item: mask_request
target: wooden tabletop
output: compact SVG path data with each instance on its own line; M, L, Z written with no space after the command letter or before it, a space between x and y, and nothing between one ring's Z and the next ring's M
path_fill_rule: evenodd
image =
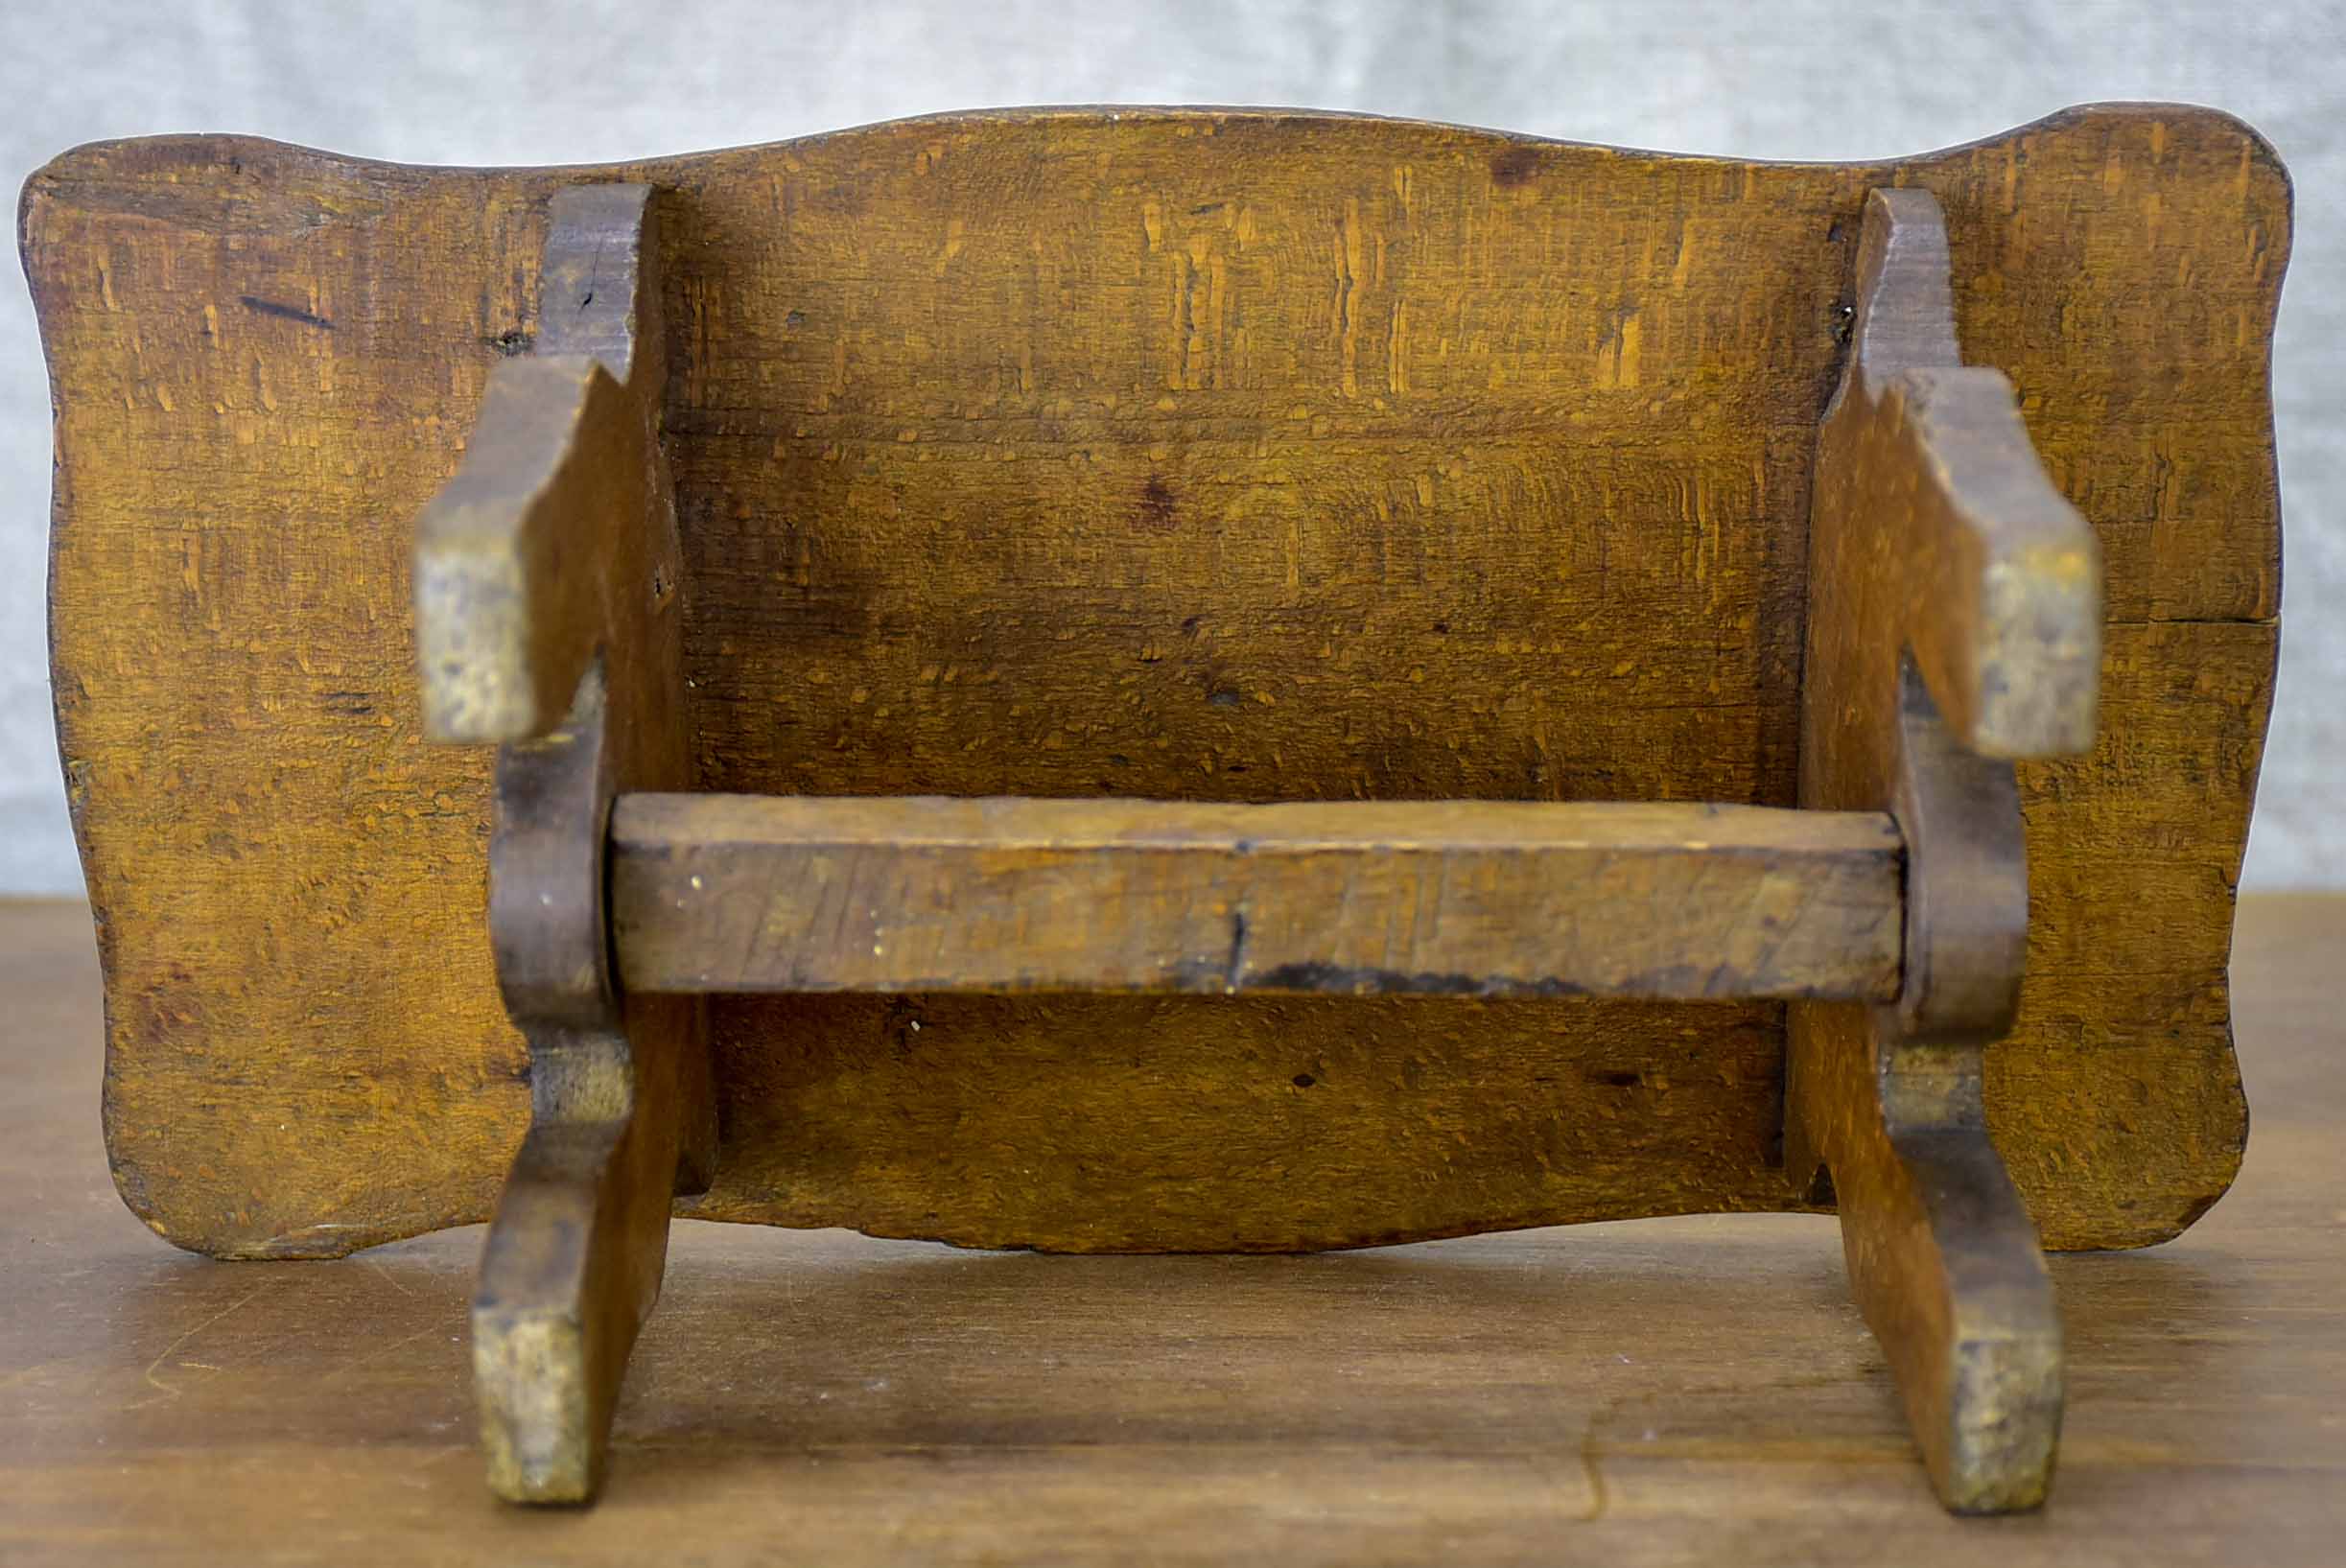
M474 1444L465 1315L480 1233L455 1230L330 1263L219 1264L178 1252L145 1231L110 1191L100 1141L98 986L86 915L63 903L0 909L0 1561L186 1562L1559 1562L2336 1563L2346 1545L2346 897L2246 901L2235 968L2240 1054L2257 1125L2236 1190L2181 1241L2148 1252L2053 1260L2069 1338L2069 1415L2052 1508L2033 1518L1957 1522L1933 1504L1878 1350L1846 1298L1834 1222L1803 1216L1652 1220L1308 1257L1082 1258L972 1252L835 1233L680 1225L662 1303L634 1355L606 1497L593 1511L522 1512L488 1500Z

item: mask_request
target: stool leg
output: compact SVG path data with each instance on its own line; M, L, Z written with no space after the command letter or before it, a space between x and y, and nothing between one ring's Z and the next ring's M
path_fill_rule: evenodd
M580 1502L593 1495L629 1348L660 1291L671 1196L709 1185L717 1147L701 1001L692 997L621 995L613 980L605 897L610 804L621 791L686 789L692 781L681 644L681 542L660 437L666 384L654 192L641 184L582 184L550 199L536 350L492 371L461 470L418 519L415 565L417 642L427 737L443 742L499 742L488 921L505 1009L529 1044L533 1117L490 1229L473 1317L476 1373L492 1489L511 1502Z
M2062 1409L2062 1336L2034 1229L1988 1136L1982 1088L1983 1050L2012 1029L2029 938L2027 854L2016 762L2081 754L2093 740L2100 665L2101 561L2093 528L2053 486L2030 444L2013 387L1999 372L1959 363L1945 218L1931 194L1908 188L1872 191L1865 202L1849 359L1819 434L1811 512L1809 617L1803 672L1799 805L1814 809L1889 809L1905 844L1901 985L1893 1004L1794 1003L1790 1010L1785 1149L1792 1183L1840 1206L1852 1289L1888 1354L1939 1499L1955 1512L2010 1511L2040 1505L2050 1481Z

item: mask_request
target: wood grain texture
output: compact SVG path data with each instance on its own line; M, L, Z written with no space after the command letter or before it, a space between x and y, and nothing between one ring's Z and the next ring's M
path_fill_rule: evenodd
M2204 109L2119 105L1900 163L1811 167L1629 153L1445 128L1262 110L955 116L618 169L482 172L389 168L250 141L187 137L83 148L33 177L20 224L59 408L53 645L63 755L110 975L108 1120L126 1198L181 1245L246 1255L329 1252L484 1214L526 1115L520 1042L501 1018L481 927L486 765L419 747L403 527L457 464L489 369L539 327L532 271L551 191L578 180L646 179L664 190L672 367L666 405L692 597L685 633L699 788L748 793L1793 802L1810 456L1841 359L1860 202L1876 184L1926 187L1946 206L1967 351L2010 377L2055 483L2097 527L2108 566L2100 738L2087 758L2023 768L2037 899L2019 1031L1987 1065L1988 1113L2049 1243L2125 1247L2172 1236L2223 1189L2245 1135L2223 984L2229 916L2270 691L2279 562L2266 362L2289 225L2287 176L2252 131ZM1775 1005L1578 1001L732 998L712 1009L729 1146L703 1214L1047 1246L1322 1245L1673 1209L1797 1206L1777 1160L1783 1022Z
M611 831L612 936L624 987L646 992L1125 992L1618 995L1694 999L1809 996L1888 999L1899 990L1902 843L1887 814L1802 812L1734 807L1425 802L1232 807L1161 802L631 794L614 805Z
M679 1224L667 1295L640 1343L617 1423L612 1482L593 1512L501 1508L479 1486L463 1328L481 1232L423 1236L338 1263L217 1265L158 1244L121 1209L88 1108L101 1083L100 979L81 906L1 904L0 1254L19 1264L0 1273L0 1557L15 1568L96 1562L281 1568L538 1563L769 1568L779 1559L833 1564L1537 1564L1899 1568L2334 1568L2346 1528L2346 1260L2337 1216L2345 1185L2346 898L2244 898L2236 962L2241 1066L2259 1109L2257 1135L2235 1191L2179 1242L2143 1254L2053 1257L2074 1392L2055 1496L2039 1515L1998 1521L1950 1519L1931 1501L1878 1348L1847 1298L1836 1223L1817 1216L1693 1216L1306 1257L1080 1257L981 1253L832 1232Z

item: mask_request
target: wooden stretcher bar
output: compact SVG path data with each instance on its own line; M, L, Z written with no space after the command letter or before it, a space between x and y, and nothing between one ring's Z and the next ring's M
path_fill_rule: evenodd
M1674 804L1422 802L1229 806L1173 802L629 794L615 801L611 829L611 920L622 986L666 993L1053 991L1829 998L1888 1002L1899 991L1903 843L1889 814Z

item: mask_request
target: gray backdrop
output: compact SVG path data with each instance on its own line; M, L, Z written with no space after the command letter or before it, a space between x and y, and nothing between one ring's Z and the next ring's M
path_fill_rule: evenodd
M2287 550L2282 683L2248 858L2258 886L2346 885L2346 836L2327 778L2346 758L2346 433L2335 411L2346 385L2337 351L2346 301L2346 7L2334 0L1914 0L1868 5L1771 0L1332 0L1321 5L1208 0L1157 4L683 0L567 5L422 0L376 6L184 0L169 5L0 0L0 172L12 189L51 154L84 140L157 131L246 131L379 159L474 164L589 161L764 141L925 111L1059 102L1281 104L1430 118L1648 148L1784 159L1855 159L1906 154L1995 132L2074 102L2145 97L2208 103L2242 115L2275 142L2294 174L2299 214L2275 369ZM55 757L45 676L43 589L49 456L47 389L22 282L0 286L0 893L80 890Z

